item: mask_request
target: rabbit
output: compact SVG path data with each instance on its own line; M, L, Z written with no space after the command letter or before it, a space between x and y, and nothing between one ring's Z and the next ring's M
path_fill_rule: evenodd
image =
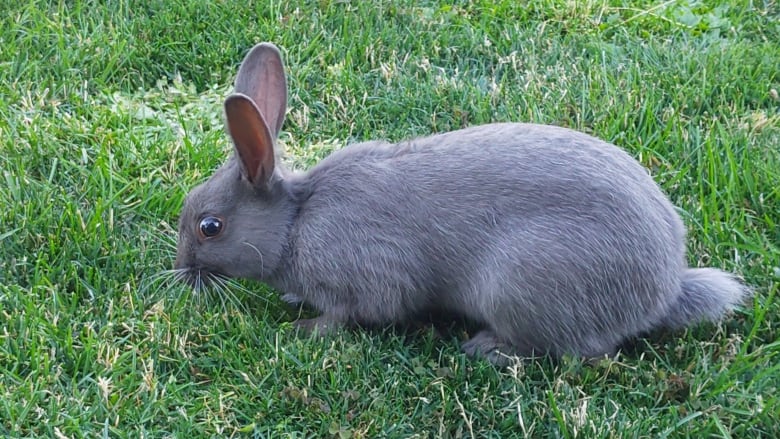
M236 153L206 181L187 194L180 217L175 269L191 284L201 286L221 277L261 280L284 294L285 301L305 304L321 312L320 317L295 322L300 329L321 334L346 326L378 326L410 322L431 309L465 319L482 328L460 346L465 353L503 366L516 357L570 355L591 358L615 354L622 342L659 328L679 328L704 320L716 320L747 298L750 290L733 275L714 268L687 268L684 225L671 203L641 164L615 145L567 128L526 123L493 123L391 144L381 141L352 144L333 153L305 172L292 172L281 165L275 142L284 121L287 97L285 73L279 50L271 43L259 43L249 52L238 69L234 92L224 102L226 126Z

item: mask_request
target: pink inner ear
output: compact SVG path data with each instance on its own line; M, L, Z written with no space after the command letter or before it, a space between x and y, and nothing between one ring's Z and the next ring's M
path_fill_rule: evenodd
M227 98L225 102L225 107L228 129L232 138L242 166L242 171L251 183L256 185L265 184L272 174L274 166L273 137L271 137L269 129L263 117L251 99L244 95L234 94Z
M258 108L266 123L272 138L277 138L285 116L287 97L286 79L284 72L284 68L279 51L272 43L260 43L250 50L241 65L236 79L235 92L248 96Z

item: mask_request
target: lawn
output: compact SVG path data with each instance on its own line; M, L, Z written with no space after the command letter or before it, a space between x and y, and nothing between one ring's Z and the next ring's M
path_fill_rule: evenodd
M771 1L561 1L516 2L318 1L233 2L212 0L22 1L0 0L0 337L0 433L4 436L73 438L82 437L605 437L780 438L780 343L778 337L780 251L780 5ZM530 121L576 128L619 145L644 164L678 207L689 231L689 261L692 266L713 266L737 273L756 289L754 298L726 320L635 341L614 359L588 363L576 358L525 360L503 370L459 352L462 330L348 330L321 340L297 336L290 322L298 316L266 286L245 282L228 295L194 296L159 273L173 266L178 213L187 190L207 178L232 150L223 128L222 105L244 53L259 41L274 41L288 65L289 109L281 138L290 166L304 169L346 143L374 138L397 140L494 121Z

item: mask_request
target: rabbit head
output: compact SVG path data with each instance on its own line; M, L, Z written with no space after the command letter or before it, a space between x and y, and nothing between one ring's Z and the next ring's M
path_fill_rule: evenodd
M284 70L279 51L273 44L263 43L252 48L242 63L236 80L234 93L227 98L224 104L227 129L235 147L235 153L210 179L193 189L187 196L180 216L177 252L175 267L191 285L198 287L218 276L262 279L276 268L285 249L286 237L294 210L293 202L287 193L285 181L274 154L274 143L283 123L286 107L286 84Z

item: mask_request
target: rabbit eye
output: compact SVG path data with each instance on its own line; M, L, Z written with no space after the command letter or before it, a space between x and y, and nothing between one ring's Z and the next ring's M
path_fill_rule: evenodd
M207 216L200 220L199 228L201 235L206 238L211 238L216 236L222 232L223 226L223 222L220 218L212 216Z

